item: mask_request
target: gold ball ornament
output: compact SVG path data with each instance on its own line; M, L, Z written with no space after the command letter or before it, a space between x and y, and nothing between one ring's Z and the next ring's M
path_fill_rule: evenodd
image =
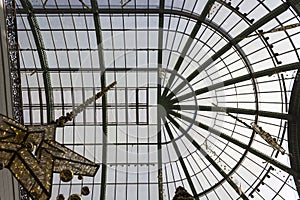
M86 186L84 186L83 188L82 186L81 193L83 196L86 196L90 194L90 191L88 187Z
M78 180L82 180L83 178L83 176L82 175L78 175Z
M72 180L74 175L73 171L69 169L65 169L60 172L60 177L61 181L66 182L68 182Z
M63 194L59 194L56 198L56 200L65 200L65 198Z
M82 197L80 195L76 194L72 194L68 199L69 200L82 200Z

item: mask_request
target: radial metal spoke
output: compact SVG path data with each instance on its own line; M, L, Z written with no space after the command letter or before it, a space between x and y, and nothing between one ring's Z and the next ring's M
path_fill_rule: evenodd
M209 0L205 6L194 27L181 53L175 65L173 70L174 70L177 72L179 70L182 63L191 45L197 34L200 29L202 22L203 22L210 11L210 9L215 1L216 0ZM166 87L171 87L172 84L174 80L175 76L176 73L172 73L170 77L167 82ZM167 95L168 90L165 88L162 95L165 96Z
M265 76L269 76L278 73L293 70L300 69L300 62L295 62L297 63L293 63L285 65L280 66L275 68L271 68L264 70L252 73L253 74L248 74L218 83L214 84L210 86L201 88L196 90L195 91L194 93L190 92L183 95L171 100L172 103L178 103L178 102L189 98L195 96L193 95L198 95L224 87L234 84L249 80L253 78L257 78Z
M281 163L269 156L255 149L250 147L246 144L223 133L217 130L212 127L206 125L202 123L197 121L193 121L191 118L180 114L173 111L171 111L170 114L177 117L182 119L188 122L192 123L197 126L228 141L242 148L247 150L253 154L259 157L269 163L272 164L277 167L291 175L292 175L299 178L300 177L300 173L285 165Z
M234 45L235 45L241 41L253 32L279 15L285 11L289 8L289 4L283 3L275 9L263 17L251 26L249 27L241 33L231 41L213 55L205 62L201 65L193 72L186 79L190 82L199 74L206 68L212 64L213 62L219 58L229 50ZM179 92L184 86L184 83L180 83L173 91L175 94ZM171 94L167 97L172 98ZM252 74L248 75L251 76L251 75Z
M282 119L288 120L292 118L291 115L282 113L265 111L257 110L259 111L248 109L239 108L225 107L219 107L219 109L213 106L198 106L198 110L201 111L209 111L218 112L224 110L225 110L230 113L234 113L252 115L256 115L273 118ZM196 106L192 105L175 105L174 104L173 109L180 110L194 110Z
M164 125L171 140L173 146L175 150L177 156L181 165L188 182L194 196L196 200L199 200L199 198L198 196L195 188L190 175L188 171L184 161L180 152L179 148L174 139L173 133L172 132L170 128L168 123L164 117Z
M218 199L279 198L283 199L300 192L300 177L299 140L300 92L300 57L295 40L299 35L296 29L291 30L300 12L300 0L279 1L271 4L265 1L253 1L251 5L246 1L207 0L203 2L184 0L180 2L161 0L154 3L149 0L143 2L128 0L102 2L97 0L54 1L6 0L15 4L14 8L8 5L3 16L9 16L3 21L8 31L14 27L17 35L12 35L20 43L9 49L9 58L20 54L21 63L12 63L11 70L21 72L22 80L13 81L12 88L20 86L21 92L14 100L23 97L22 109L15 116L25 113L24 124L39 125L46 117L49 122L55 119L54 114L63 114L67 108L71 109L99 87L104 88L107 82L118 80L120 86L99 102L87 107L87 111L58 133L56 139L93 157L101 166L101 171L95 178L81 180L81 184L90 183L91 198L104 200L121 198L169 200L178 186L186 186L195 199ZM279 146L288 148L291 157L278 156L279 152L266 142L257 138L255 130L249 125L253 119L255 126L265 122L278 140ZM59 179L53 181L54 189L48 194L70 195L76 186L75 182L61 183ZM20 26L10 26L11 11ZM214 103L212 98L225 107L213 106L202 102ZM64 185L70 187L71 192L64 190ZM10 79L15 80L12 72ZM2 140L10 139L9 135Z
M100 199L105 200L106 198L106 192L107 170L107 133L108 135L107 124L108 120L107 113L107 97L105 94L102 99L102 116L103 124L102 126L103 134L102 138L103 142L102 151L101 182L100 195ZM94 23L96 32L96 36L98 48L98 53L99 61L101 72L101 87L102 91L104 89L106 85L105 68L104 56L103 51L103 43L100 20L98 10L98 4L96 0L91 0L91 2L93 13Z
M241 197L242 199L247 200L248 200L247 196L242 192L240 188L236 185L226 172L222 170L222 168L204 151L201 147L186 131L170 116L168 116L168 119L183 133L186 137L201 153L212 165L223 177L224 179L222 180L226 180L232 187ZM174 139L173 137L172 141Z
M300 2L297 0L287 0L288 3L291 4L291 5L297 13L299 17L300 15Z

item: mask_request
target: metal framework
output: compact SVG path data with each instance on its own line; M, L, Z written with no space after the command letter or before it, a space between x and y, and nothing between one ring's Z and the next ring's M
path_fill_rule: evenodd
M289 150L293 156L291 160L291 168L294 170L299 172L300 170L299 147L300 149L299 143L300 140L299 137L300 126L298 121L297 123L297 118L299 117L300 111L300 106L299 99L300 95L299 91L300 87L300 80L299 82L300 71L298 70L295 81L292 91L292 96L290 102L290 106L289 113L292 117L288 122L288 137L290 138L289 143ZM298 189L298 194L300 194L300 188L299 177L294 176L294 178L296 185Z
M158 48L158 56L157 60L158 64L157 77L158 81L157 86L157 104L160 105L161 101L161 91L162 79L161 73L163 73L163 43L163 38L164 18L164 14L165 2L164 0L160 0L159 5L159 17ZM158 160L158 182L159 200L163 200L163 176L162 155L162 138L161 121L160 119L163 115L162 111L163 112L162 108L158 108L157 111L157 131L158 129L157 136L157 148L158 156L157 154Z
M107 136L108 138L107 123L108 119L107 118L107 107L106 109L107 102L106 95L102 100L102 119L103 123L102 128L103 132L102 133L102 139L103 143L102 150L102 162L101 171L102 169L101 176L101 186L100 199L105 199L106 197L106 191L107 169ZM106 80L105 69L106 69L103 52L103 42L101 30L101 26L99 16L98 9L98 5L96 0L91 0L92 9L93 11L94 23L96 34L96 38L98 50L99 63L101 71L101 88L103 89L106 85Z
M80 185L91 185L90 199L172 199L176 189L181 186L196 199L248 199L256 197L263 199L281 199L294 198L298 191L299 169L297 157L284 157L249 130L230 117L211 106L211 102L248 123L254 122L270 133L278 143L297 156L297 122L293 120L298 116L297 75L299 68L299 27L272 33L267 31L299 22L298 2L294 1L277 1L270 5L267 1L253 1L251 5L245 1L208 0L204 2L195 0L173 1L168 0L119 2L110 0L100 1L43 1L31 2L23 0L16 6L18 25L20 65L23 111L25 125L42 124L74 108L109 82L117 81L118 85L99 102L87 107L82 116L78 116L63 130L57 132L56 140L88 157L101 165L99 172L94 178L75 181L71 184L61 183L57 177L53 178L52 196L62 193L69 194ZM40 61L40 65L35 62L36 56Z
M34 39L35 44L38 52L40 62L43 73L44 86L48 88L45 90L45 94L47 103L47 123L50 123L53 119L54 121L53 114L53 98L51 84L50 76L48 72L48 65L47 58L44 48L45 50L43 39L41 34L39 30L39 26L36 18L33 12L33 9L31 4L29 0L21 0L22 5L26 12L28 20Z
M233 39L226 45L218 51L213 55L205 62L188 76L186 80L191 81L206 68L210 65L217 59L228 51L232 46L233 45L238 43L241 41L253 32L257 30L269 21L273 19L280 14L288 9L289 5L287 4L282 4L277 8L273 10L261 19L252 25L237 36ZM180 85L175 88L173 92L176 93L182 89L183 85ZM169 95L169 98L172 98L172 95Z
M99 166L55 141L54 138L56 128L55 124L44 126L25 126L5 116L0 115L0 141L1 163L10 170L18 181L33 199L47 200L51 197L53 172L60 173L66 169L77 175L94 176L98 170ZM32 152L35 150L34 155Z

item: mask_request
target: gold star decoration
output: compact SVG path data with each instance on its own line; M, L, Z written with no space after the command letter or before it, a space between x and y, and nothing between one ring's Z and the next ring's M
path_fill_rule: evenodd
M54 123L47 125L43 125L31 126L23 125L7 117L0 114L0 164L10 170L19 182L33 199L46 200L51 197L52 183L53 173L60 173L61 179L62 180L70 181L73 177L74 174L81 176L94 176L99 168L99 165L89 160L61 144L55 141L55 131L57 126L61 126L70 120L85 108L88 104L104 95L108 90L117 83L113 83L102 91L98 93L93 97L87 100L83 105L73 111L72 118L68 117L61 117Z
M49 199L51 195L52 173L59 173L66 169L71 170L74 174L78 174L86 176L94 176L100 166L96 164L57 142L54 139L56 125L54 124L43 126L24 126L0 114L0 159L4 166L9 169L20 183L33 198L43 200Z

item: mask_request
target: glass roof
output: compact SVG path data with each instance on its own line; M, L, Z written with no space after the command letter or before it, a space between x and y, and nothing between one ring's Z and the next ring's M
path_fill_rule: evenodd
M16 0L24 120L25 124L47 124L70 111L110 83L117 81L116 87L108 92L106 97L92 104L64 128L57 128L56 140L102 166L94 178L86 177L82 180L75 178L69 183L60 182L59 175L54 175L52 200L60 193L67 197L74 193L80 193L81 186L89 186L91 194L82 199L131 199L172 199L178 186L182 186L197 199L299 199L293 177L279 166L266 160L272 158L290 168L290 156L280 154L251 129L212 105L216 104L248 124L255 122L274 137L283 148L288 151L288 137L287 128L289 105L294 79L299 68L300 27L271 31L280 27L299 23L300 19L293 7L281 0L172 0L90 0Z

